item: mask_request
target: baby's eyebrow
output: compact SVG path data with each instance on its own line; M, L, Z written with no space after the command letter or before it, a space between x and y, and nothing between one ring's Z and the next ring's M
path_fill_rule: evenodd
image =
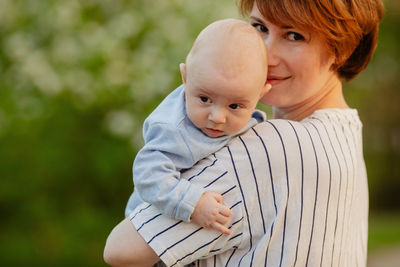
M242 104L246 105L251 102L247 99L237 99L233 101L231 101L231 104Z
M198 91L198 93L208 95L213 95L212 92L211 92L208 90L201 88L199 88Z

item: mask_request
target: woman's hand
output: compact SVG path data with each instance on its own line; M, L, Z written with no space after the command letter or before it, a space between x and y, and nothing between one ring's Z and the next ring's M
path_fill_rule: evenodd
M229 221L232 214L231 210L223 204L223 198L220 194L213 192L205 192L201 197L192 214L191 218L193 222L205 228L213 229L223 233L227 235L231 234L231 230L226 227L226 225Z

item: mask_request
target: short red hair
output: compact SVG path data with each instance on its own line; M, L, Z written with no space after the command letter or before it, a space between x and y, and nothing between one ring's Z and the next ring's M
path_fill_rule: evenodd
M240 0L239 7L242 14L246 16L250 13L254 4L257 4L260 11L263 16L276 25L290 25L296 28L307 31L317 33L325 39L327 47L336 59L335 63L333 67L340 77L349 80L353 78L359 73L366 68L375 50L377 43L379 24L383 17L384 9L383 4L381 0Z

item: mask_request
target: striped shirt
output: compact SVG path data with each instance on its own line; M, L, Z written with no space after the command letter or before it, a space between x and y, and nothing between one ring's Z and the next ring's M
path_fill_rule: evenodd
M366 254L368 218L368 193L367 180L362 148L361 124L356 109L327 109L318 111L300 122L284 120L272 120L259 124L243 135L236 138L227 146L207 158L202 160L192 168L182 174L182 178L202 186L205 190L219 192L224 196L224 204L232 209L232 216L229 227L232 231L231 236L223 235L216 231L203 229L196 224L173 220L162 215L154 206L144 203L128 216L137 230L167 266L181 266L192 262L197 266L366 266Z

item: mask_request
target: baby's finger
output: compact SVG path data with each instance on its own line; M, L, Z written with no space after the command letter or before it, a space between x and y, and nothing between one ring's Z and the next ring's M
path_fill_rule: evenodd
M233 232L232 231L223 225L217 222L216 222L212 224L212 228L224 234L229 235Z
M231 210L227 207L224 205L222 205L221 204L219 213L223 215L223 216L230 217L232 214Z
M221 195L217 193L213 193L213 196L215 200L219 203L222 203L223 199L222 195Z
M220 214L218 214L216 218L216 221L221 224L224 225L226 225L228 222L230 218L230 217L225 216Z

